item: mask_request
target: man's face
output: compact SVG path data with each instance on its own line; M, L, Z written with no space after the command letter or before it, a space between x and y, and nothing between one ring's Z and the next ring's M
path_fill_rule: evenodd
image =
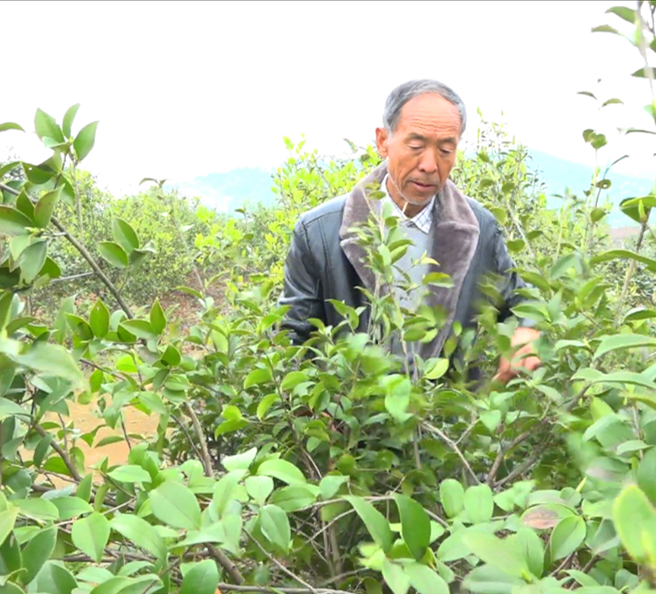
M403 108L395 131L391 133L383 128L376 129L377 146L380 156L388 159L388 172L392 180L390 192L395 201L402 206L406 201L415 205L425 205L442 189L447 180L456 158L456 151L461 131L461 118L457 107L438 94L423 94L408 101Z

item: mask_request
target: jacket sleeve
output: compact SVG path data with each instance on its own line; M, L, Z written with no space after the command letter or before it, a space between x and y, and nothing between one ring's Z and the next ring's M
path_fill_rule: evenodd
M508 252L504 238L500 228L496 225L493 246L493 254L496 273L500 276L501 280L500 290L503 300L499 317L502 321L513 315L511 309L525 300L524 298L516 293L517 289L523 288L528 286L521 278L518 273L512 270L515 265ZM531 327L534 325L534 321L527 319L519 319L520 326Z
M290 338L294 344L302 344L307 340L315 327L306 320L313 318L325 319L320 277L320 269L310 249L306 227L300 219L295 226L291 243L284 267L284 286L283 293L278 302L280 306L291 306L281 324L281 329L289 331Z

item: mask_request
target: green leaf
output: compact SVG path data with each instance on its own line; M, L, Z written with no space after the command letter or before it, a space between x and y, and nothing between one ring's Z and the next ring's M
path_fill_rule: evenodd
M265 537L273 544L278 546L287 554L291 537L291 532L288 518L286 513L279 507L275 505L267 505L261 508L259 516L261 530Z
M208 559L197 563L187 569L183 579L179 594L215 594L220 578L216 562L210 559Z
M76 491L76 496L84 501L89 502L91 495L91 491L93 484L93 474L89 472L82 480L79 484Z
M230 456L223 457L222 464L227 471L240 470L248 470L254 459L257 453L257 448L254 447L242 453Z
M656 207L656 196L647 196L643 197L639 197L626 199L620 202L620 208L623 213L638 223L642 222L643 212L646 218L649 215L652 208Z
M145 320L131 319L129 320L125 320L121 322L120 326L138 338L142 338L147 340L156 339L157 335L154 331L150 322Z
M13 401L6 398L0 397L0 421L10 417L18 417L26 420L30 418L30 414L22 407Z
M15 524L19 511L18 507L14 507L0 512L0 543L5 541L14 528Z
M112 232L115 241L129 254L135 249L139 249L140 245L139 239L136 233L130 224L125 220L118 218L112 218Z
M37 576L36 585L36 590L42 593L53 594L71 594L78 587L78 583L71 573L65 568L52 561L47 561Z
M465 493L461 483L453 479L445 479L440 485L440 500L448 517L452 518L457 516L464 508L464 499Z
M389 523L385 517L369 503L360 497L348 496L344 499L351 504L365 525L368 531L376 543L382 548L385 553L388 553L392 547L394 538Z
M64 142L64 137L61 130L53 117L49 115L40 109L37 109L34 123L37 136L42 140L47 137L54 139L57 142Z
M508 537L505 539L501 539L492 534L480 531L473 531L469 530L462 538L464 543L474 555L478 557L483 561L505 572L510 575L522 578L528 577L530 573L527 561L518 548L515 537Z
M419 563L408 563L404 568L406 574L409 578L411 586L416 590L418 594L449 594L449 588L445 581L433 570L427 566Z
M46 522L59 520L59 512L58 510L51 501L41 498L31 498L27 499L14 500L13 503L18 506L21 515L40 521Z
M383 558L382 573L385 582L394 594L406 594L410 586L410 581L409 577L401 566L391 562L387 558Z
M2 132L10 130L16 130L24 132L26 131L19 125L15 123L11 122L5 122L7 123L0 124L0 132Z
M94 122L82 128L74 140L74 145L75 153L77 154L78 162L80 162L89 154L93 147L95 142L95 138L98 122Z
M448 371L449 365L449 360L445 358L441 358L436 360L434 365L425 373L424 378L431 380L436 380L441 378Z
M81 104L75 104L68 109L65 114L63 119L62 126L62 131L65 138L71 137L71 131L73 122L79 108Z
M656 347L656 338L634 334L616 334L602 337L593 358L596 359L610 352L640 347Z
M161 559L166 555L166 546L164 540L158 533L154 527L142 518L138 516L130 514L117 514L112 519L110 525L111 529L119 533L137 546L147 551Z
M127 268L129 265L129 257L123 248L118 244L111 242L99 242L97 246L100 256L111 265L117 268Z
M273 479L266 476L251 476L245 479L245 487L248 494L258 505L262 506L273 490L274 486Z
M244 388L246 389L253 386L260 385L272 381L273 378L271 370L268 368L258 368L251 371L247 376L244 381Z
M48 242L44 240L33 243L23 250L20 256L18 263L21 269L21 277L25 283L30 284L34 281L45 264L47 253Z
M643 307L637 307L630 310L625 316L623 321L624 323L632 321L640 321L646 319L651 319L656 318L656 310Z
M53 213L61 195L61 185L59 188L43 195L36 204L34 210L34 217L35 223L38 228L46 228L50 223Z
M23 564L25 571L19 577L24 584L28 584L33 580L54 551L57 537L57 529L53 527L45 530L41 531L28 542L22 552Z
M618 16L624 20L632 24L636 24L636 11L627 7L620 6L616 6L608 9L605 13L610 13L614 14Z
M14 207L28 218L32 222L32 226L35 226L34 217L35 207L33 203L24 190L20 192L20 193L16 199ZM18 239L26 239L25 236L20 236L16 238L15 237L14 242ZM12 249L12 253L16 259L16 257Z
M475 594L512 594L517 586L526 586L526 582L519 578L512 576L493 566L489 565L483 565L476 568L468 574L462 584L464 589Z
M656 272L656 260L628 250L618 249L613 249L594 256L590 260L591 264L595 264L609 261L617 259L624 260L628 259L636 261L646 265L647 269L652 272Z
M159 335L163 332L165 328L167 323L167 319L165 314L160 304L159 299L156 299L151 309L149 319L150 319L150 323L155 334Z
M7 575L20 570L23 566L21 549L18 541L15 535L10 533L8 537L5 538L0 547L0 575Z
M552 532L549 544L550 555L551 561L556 561L565 558L576 550L584 541L586 534L586 526L584 520L578 516L569 516L560 520Z
M522 553L531 573L538 578L542 577L544 570L544 545L542 540L534 531L527 528L521 528L517 533L516 544L518 550Z
M65 314L66 320L71 329L81 340L86 341L92 340L94 335L91 327L86 320L74 314Z
M85 501L78 497L64 496L52 499L52 502L59 511L59 519L63 521L69 520L76 517L92 511L92 507Z
M422 506L407 496L396 494L394 498L399 510L401 522L401 534L404 541L414 558L418 561L422 559L430 543L431 529L429 516Z
M639 487L647 496L653 504L656 504L656 447L652 447L644 456L638 467L637 476L637 482Z
M110 535L110 526L106 517L100 513L94 512L94 513L73 523L71 535L74 545L81 551L98 563L101 561L106 546Z
M150 474L140 466L136 465L126 465L124 466L120 466L108 473L109 477L118 482L127 483L152 483L152 478Z
M165 524L174 528L199 529L201 525L201 511L197 499L187 487L171 480L167 480L149 494L153 512L157 518Z
M580 258L579 254L575 252L567 254L563 256L555 263L551 269L550 274L550 279L557 279L563 276L569 270L579 262Z
M302 472L294 465L286 460L278 459L269 459L260 464L257 470L257 475L268 476L278 479L290 485L301 484L308 483Z
M492 517L494 506L493 494L489 486L485 484L472 486L467 489L464 495L464 508L473 524L477 524L489 522Z
M98 338L104 338L109 331L110 327L109 323L110 319L110 313L108 309L102 301L103 300L98 299L92 308L90 314L89 323L94 335Z
M317 496L317 487L310 485L294 485L281 488L272 495L269 501L289 513L297 511L306 508L315 503ZM269 478L267 477L253 477L256 478Z
M259 420L263 420L266 416L271 407L274 403L280 399L279 394L273 393L263 397L258 405L256 413Z
M26 235L29 233L28 228L34 227L32 221L22 213L14 208L4 205L0 205L0 235L4 234L9 236Z
M656 510L650 503L644 492L636 485L627 485L613 503L613 519L617 533L626 549L638 563L653 563L656 556Z
M281 389L285 391L290 391L294 389L299 384L307 381L308 377L306 373L298 371L292 371L286 375L283 379L281 383Z
M349 476L335 475L329 475L322 478L319 486L320 490L320 495L322 499L327 500L335 496L339 490L341 486L349 480Z

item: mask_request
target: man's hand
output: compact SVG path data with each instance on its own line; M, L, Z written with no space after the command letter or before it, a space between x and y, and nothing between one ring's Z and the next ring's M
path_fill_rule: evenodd
M504 384L518 375L518 369L524 369L530 371L537 369L541 364L540 359L533 354L534 350L531 342L540 337L540 332L534 329L525 327L521 327L516 329L511 340L511 346L516 347L521 346L516 352L511 362L504 358L502 358L499 366L498 373L494 376L493 381L499 381Z

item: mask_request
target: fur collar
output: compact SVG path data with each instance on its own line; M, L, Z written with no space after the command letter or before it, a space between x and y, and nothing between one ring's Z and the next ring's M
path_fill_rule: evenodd
M466 198L449 179L434 204L435 216L432 229L433 243L429 256L440 264L429 264L429 272L441 272L450 276L453 283L452 288L433 287L427 299L427 306L442 308L446 313L446 323L439 333L430 343L422 344L420 354L424 359L439 355L450 332L462 286L477 247L479 232L478 222ZM342 222L339 234L341 247L365 286L372 294L377 290L373 271L367 266L365 251L359 244L353 228L366 223L371 212L379 213L380 201L369 198L370 188L378 188L387 173L387 164L384 163L357 184L346 200Z

